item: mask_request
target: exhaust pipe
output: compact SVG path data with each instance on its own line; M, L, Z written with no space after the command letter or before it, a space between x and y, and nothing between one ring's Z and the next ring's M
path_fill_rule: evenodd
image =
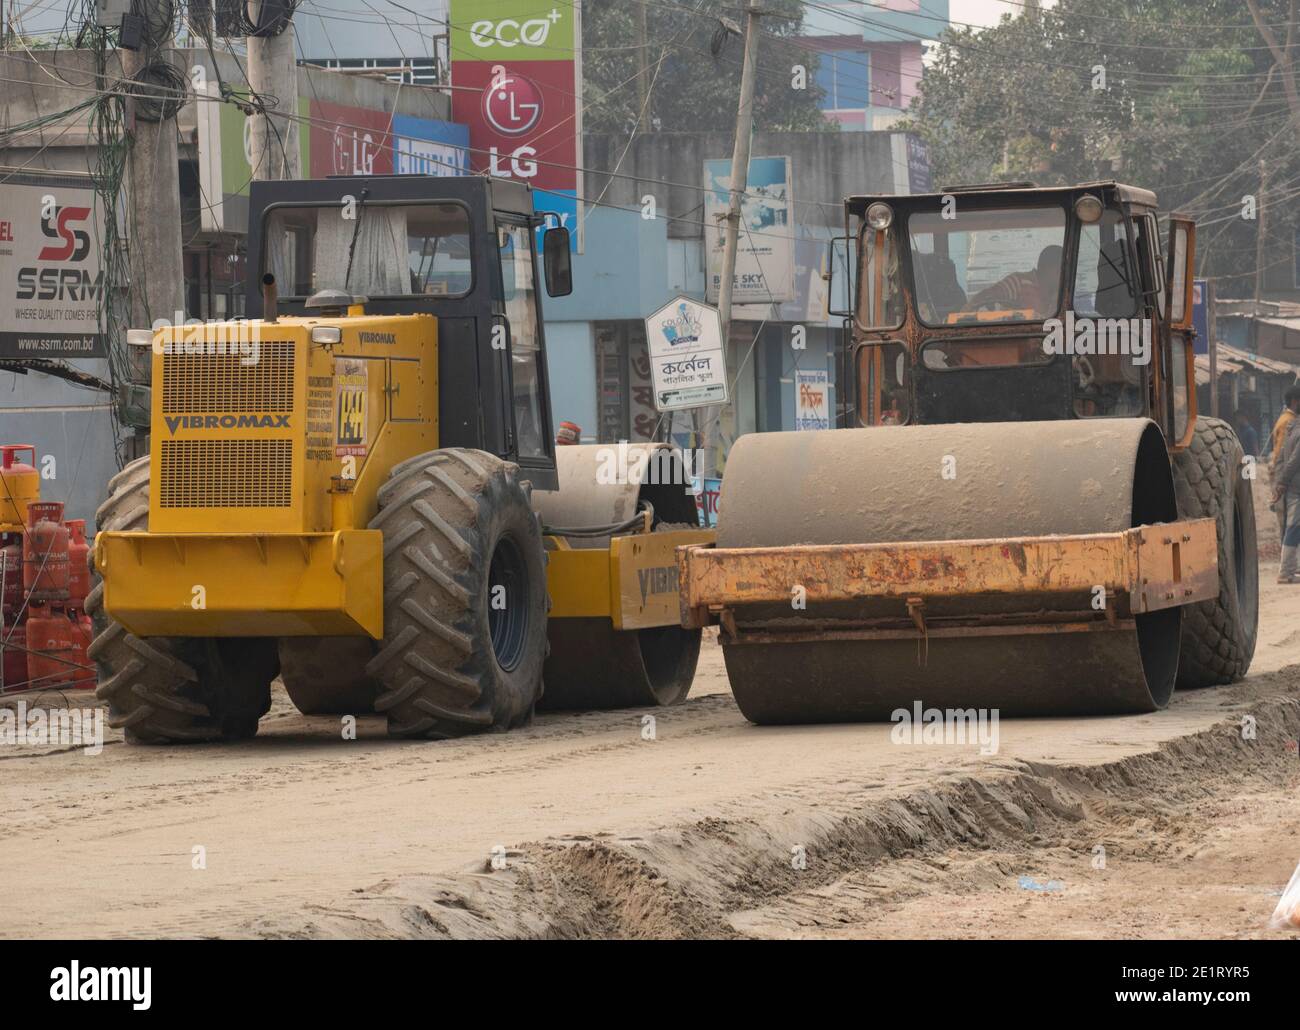
M278 317L278 293L274 273L267 272L262 276L263 320L267 322L276 322Z

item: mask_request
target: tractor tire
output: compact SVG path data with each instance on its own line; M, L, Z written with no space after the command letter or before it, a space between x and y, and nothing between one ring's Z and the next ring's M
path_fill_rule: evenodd
M1217 598L1184 606L1177 687L1185 689L1227 684L1245 677L1256 647L1258 616L1258 569L1255 516L1251 483L1243 474L1243 450L1232 427L1220 419L1198 416L1190 445L1173 457L1174 484L1181 518L1213 517L1216 521L1218 548L1219 590Z
M260 640L179 638L139 638L109 618L103 606L104 586L98 572L92 569L94 584L86 600L86 610L93 620L94 634L87 653L96 662L98 673L97 697L109 703L108 725L123 730L128 744L157 744L235 739L254 736L259 718L270 706L269 686L277 671L273 647L268 654L268 642ZM109 482L109 496L96 512L97 531L143 532L148 530L150 465L147 456L130 463Z
M281 679L290 698L299 711L305 715L344 714L356 715L373 713L375 699L382 689L381 685L366 674L365 666L375 654L375 643L368 637L306 637L280 638L279 645Z
M384 685L374 709L387 715L390 736L441 739L494 729L503 730L529 722L542 691L542 670L547 650L545 556L538 519L531 508L531 485L519 480L518 466L477 450L453 448L429 452L397 465L378 493L379 510L369 526L381 530L384 538L384 640L365 671Z

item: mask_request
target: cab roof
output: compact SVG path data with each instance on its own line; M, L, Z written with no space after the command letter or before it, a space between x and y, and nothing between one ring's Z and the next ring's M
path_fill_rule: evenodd
M1156 204L1156 196L1152 191L1120 183L1114 180L1098 180L1069 186L1040 186L1031 182L1004 182L947 186L936 192L921 194L878 194L849 196L845 202L851 214L862 216L869 204L879 201L923 206L926 201L937 201L944 196L958 194L1002 195L1018 199L1034 197L1055 197L1064 194L1091 192L1110 193L1121 202L1154 208Z

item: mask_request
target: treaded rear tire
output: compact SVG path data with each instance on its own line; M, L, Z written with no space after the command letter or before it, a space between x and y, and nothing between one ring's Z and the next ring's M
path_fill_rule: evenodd
M1258 568L1255 515L1250 481L1243 474L1243 450L1232 426L1220 419L1198 416L1190 446L1173 457L1173 471L1179 511L1182 518L1212 517L1216 520L1219 572L1218 598L1185 606L1177 687L1184 689L1226 684L1243 678L1248 670L1256 647L1258 616Z
M384 535L384 640L365 671L385 686L374 707L387 715L390 736L441 739L494 729L506 729L529 722L542 691L542 669L547 647L545 557L538 519L531 508L531 486L518 478L519 467L485 452L450 447L420 455L396 466L378 494L379 511L370 524ZM493 608L494 585L503 587L504 608Z
M87 656L96 662L98 673L97 697L109 703L108 725L123 730L128 744L161 744L246 738L256 733L258 719L270 706L269 686L277 671L273 651L267 655L267 643L261 640L177 638L139 638L108 617L103 605L104 585L97 571L92 568L93 585L85 604L95 629ZM148 455L130 463L109 481L108 497L96 511L96 531L145 532L148 528L150 467Z

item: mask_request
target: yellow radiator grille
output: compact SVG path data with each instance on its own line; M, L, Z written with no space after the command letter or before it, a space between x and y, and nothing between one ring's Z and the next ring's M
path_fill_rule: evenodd
M294 397L294 344L290 341L260 343L256 364L244 364L240 355L167 354L162 357L162 409L164 413L243 412L292 412Z
M162 440L159 503L162 508L287 508L291 506L292 440L283 439Z

